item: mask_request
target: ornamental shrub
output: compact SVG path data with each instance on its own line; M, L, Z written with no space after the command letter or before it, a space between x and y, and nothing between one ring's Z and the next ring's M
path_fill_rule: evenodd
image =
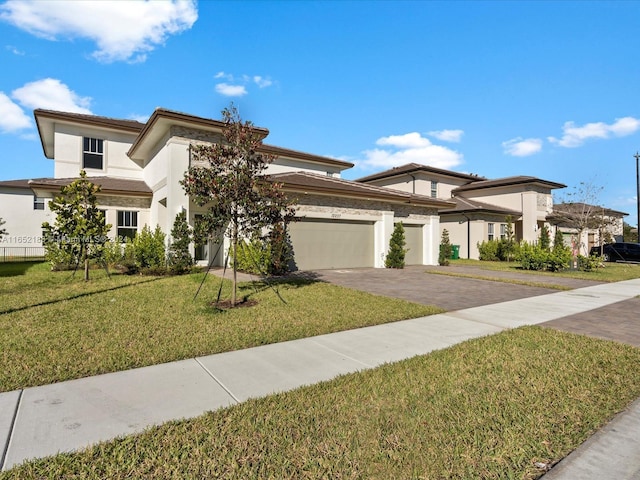
M267 275L269 271L270 257L268 244L258 237L256 237L250 241L244 241L240 240L238 244L237 250L231 250L230 257L237 270L246 273L258 275Z
M496 261L501 260L499 255L500 249L500 242L497 240L487 240L489 241L478 242L477 245L479 252L479 259L483 261Z
M276 223L272 229L268 236L270 257L269 268L270 275L283 275L289 272L294 264L294 254L290 238L286 226L281 223Z
M166 265L165 242L165 235L158 225L153 232L146 224L142 231L136 234L133 241L133 253L137 270L162 267Z
M192 234L191 229L187 222L186 212L182 211L176 215L171 233L172 240L167 257L167 265L171 272L178 275L190 272L194 262L192 255L190 254L189 247L192 240Z
M385 259L385 268L397 268L402 269L405 265L405 255L408 250L405 248L406 244L403 223L401 222L395 224L394 230L391 237L389 245L389 250Z
M452 256L453 250L452 246L450 242L448 230L443 228L439 250L439 257L438 261L441 266L448 266L450 262L449 260Z

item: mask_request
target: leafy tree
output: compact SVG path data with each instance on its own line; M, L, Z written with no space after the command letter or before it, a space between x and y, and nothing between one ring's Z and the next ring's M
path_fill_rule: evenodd
M448 266L450 262L449 260L452 256L453 250L452 246L450 242L448 230L443 228L439 250L439 264L443 266Z
M207 211L197 224L196 242L204 242L202 235L213 236L218 232L226 229L231 240L233 251L237 251L239 238L251 238L278 223L288 223L294 216L293 202L284 195L280 184L269 182L265 175L265 170L276 157L259 151L262 144L263 135L250 121L242 121L236 108L232 105L222 111L225 126L223 130L223 141L213 144L191 146L193 166L189 168L181 182L186 192L197 205L207 207ZM233 271L233 286L231 296L231 305L235 307L237 294L237 270L234 264Z
M104 212L98 209L96 194L100 192L100 186L94 184L86 178L86 172L82 170L79 178L68 185L61 188L60 196L49 202L49 208L57 215L53 226L46 222L42 223L45 249L65 253L76 265L82 261L84 265L84 280L89 281L89 259L94 258L101 258L102 248L107 239L107 234L112 225L105 223Z
M171 233L172 242L170 246L167 262L172 272L178 274L182 274L190 271L194 263L193 258L190 253L189 248L192 238L192 233L187 221L186 212L182 211L176 215Z
M390 239L389 250L385 259L385 268L395 268L402 269L405 265L405 255L408 250L405 248L406 244L404 229L402 222L399 222L395 224L393 232Z
M0 240L2 239L3 235L6 235L7 233L6 229L2 228L2 224L3 226L6 222L0 217Z

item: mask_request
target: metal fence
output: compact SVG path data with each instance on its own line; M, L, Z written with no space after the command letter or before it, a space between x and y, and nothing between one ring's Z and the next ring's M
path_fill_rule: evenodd
M44 260L45 251L44 247L0 247L0 263Z

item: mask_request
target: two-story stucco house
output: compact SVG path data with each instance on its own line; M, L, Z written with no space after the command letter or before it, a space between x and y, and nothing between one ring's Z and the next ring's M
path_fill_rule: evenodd
M511 216L515 235L517 241L535 242L538 238L540 228L546 223L553 209L552 190L566 187L565 185L529 176L519 176L494 179L439 169L424 165L412 163L358 179L357 181L371 185L429 196L455 202L455 206L440 210L440 224L441 230L447 229L451 243L460 245L460 257L477 259L479 255L477 244L483 241L504 238L507 225L507 217Z
M29 245L40 246L41 222L54 220L47 204L59 191L60 187L76 179L81 169L85 170L90 180L102 187L98 202L112 228L112 236L132 236L146 224L153 228L157 225L168 235L178 212L185 211L191 224L203 211L188 198L179 182L191 164L190 144L219 142L225 124L219 121L164 109L156 109L146 123L88 115L38 109L34 114L45 157L53 160L54 177L0 182L0 217L6 220L7 237L0 247L7 249ZM265 173L283 185L283 190L296 199L298 220L289 226L297 267L302 270L328 268L382 267L395 222L401 221L406 225L409 250L408 264L437 264L440 237L439 210L453 208L453 202L421 194L399 191L342 179L341 172L354 165L348 162L264 144L262 150L277 157ZM200 263L221 264L223 256L216 253L227 241L223 238L193 252ZM264 138L269 130L258 128Z

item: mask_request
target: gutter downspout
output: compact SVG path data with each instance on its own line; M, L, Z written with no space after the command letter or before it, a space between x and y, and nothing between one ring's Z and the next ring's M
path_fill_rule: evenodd
M462 215L466 218L467 222L467 259L470 259L470 241L471 237L470 230L470 224L471 218L469 217L463 212Z
M414 175L410 174L407 175L413 179L412 186L412 194L415 194L415 185L416 177Z

